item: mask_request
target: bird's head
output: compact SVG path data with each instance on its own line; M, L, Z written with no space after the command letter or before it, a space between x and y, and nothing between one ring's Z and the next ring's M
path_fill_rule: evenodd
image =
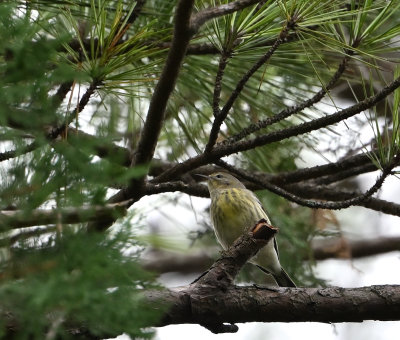
M207 178L207 182L209 191L211 192L215 190L221 189L236 188L245 188L245 186L236 178L228 173L224 172L217 172L207 176L203 175L199 175L202 177Z

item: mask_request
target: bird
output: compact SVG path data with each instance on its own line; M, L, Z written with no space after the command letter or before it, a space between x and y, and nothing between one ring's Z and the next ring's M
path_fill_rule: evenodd
M207 184L211 199L210 216L217 240L225 251L239 237L247 230L262 219L266 220L268 224L271 224L268 216L260 201L254 193L246 188L243 183L231 174L224 172L217 172L207 176L201 174L200 176L207 178ZM296 287L296 285L283 268L280 263L276 239L274 236L249 262L254 264L266 273L271 274L280 287Z

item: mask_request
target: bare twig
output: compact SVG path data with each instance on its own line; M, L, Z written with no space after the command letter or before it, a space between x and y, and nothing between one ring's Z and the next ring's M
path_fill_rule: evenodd
M362 193L356 192L352 192L341 190L336 189L324 186L319 186L311 184L306 184L293 184L285 188L291 192L295 192L295 194L304 198L308 198L328 200L336 201L343 200L348 200L359 196ZM355 205L361 206L377 211L396 216L400 216L400 205L395 203L380 199L371 197L367 197L364 201L359 202Z
M191 21L191 28L196 32L203 24L209 20L222 16L235 12L257 3L261 0L237 0L229 3L205 9L196 14Z

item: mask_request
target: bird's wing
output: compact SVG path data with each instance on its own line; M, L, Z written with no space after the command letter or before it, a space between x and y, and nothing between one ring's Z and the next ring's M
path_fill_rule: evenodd
M260 200L258 198L254 193L250 191L252 195L253 195L255 199L258 203L261 208L264 212L266 214L268 223L271 224L270 219L269 221L268 215ZM279 253L278 246L275 236L273 239L274 244L274 248L277 254L279 260Z
M274 248L277 254L278 259L279 261L279 253L278 246L275 236L273 239L274 244Z

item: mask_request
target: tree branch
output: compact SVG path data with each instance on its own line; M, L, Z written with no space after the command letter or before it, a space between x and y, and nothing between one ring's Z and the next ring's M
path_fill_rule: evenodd
M213 150L206 154L204 153L189 159L168 170L154 180L154 182L164 182L177 177L202 165L214 162L222 157L230 155L237 152L244 151L260 146L280 141L292 137L297 136L317 130L339 122L349 118L361 112L366 109L371 108L399 87L400 87L400 76L382 89L377 93L352 106L325 117L320 118L291 127L256 137L252 139L238 142L226 145L218 144Z
M313 250L313 258L316 260L323 260L332 258L343 259L352 259L359 258L381 254L394 251L400 251L400 237L378 237L378 238L359 240L348 240L340 238L331 239L315 242L312 248Z
M201 11L196 14L191 21L191 26L192 30L197 31L206 21L222 16L235 12L257 3L261 0L237 0L229 3L213 7L208 8Z
M152 96L144 125L139 140L131 166L141 165L149 163L152 159L165 118L165 111L168 100L173 90L191 37L194 33L190 27L190 21L192 9L194 5L194 0L180 0L176 9L173 39L171 48L169 52L159 80L155 88ZM130 205L140 199L144 194L143 190L144 186L144 177L140 179L135 179L131 181L126 189L122 189L108 200L109 203L115 203L123 201L130 200ZM105 222L89 225L89 230L94 230L101 231L107 229L112 223L112 221L105 221Z
M104 206L94 206L75 208L74 207L57 209L38 209L27 212L19 210L6 210L0 211L0 231L6 231L10 229L22 228L31 226L61 223L66 223L70 224L77 223L82 223L92 221L114 220L126 214L126 204L111 204Z
M165 109L169 98L174 88L186 51L189 42L193 32L190 26L190 21L194 0L181 0L178 4L175 16L175 24L172 45L170 49L159 80L155 88L150 103L145 123L141 134L133 164L136 165L148 163L152 158L165 117Z
M250 149L286 139L324 128L354 116L359 113L376 105L377 103L385 98L400 86L400 76L387 85L374 95L367 98L354 105L330 115L316 119L291 127L256 137L252 139L231 144L223 145L214 149L214 155L221 157L229 155L236 152L249 150Z
M361 322L365 320L376 320L387 321L400 319L400 286L394 285L354 288L341 288L337 287L323 288L287 288L263 289L252 287L229 287L226 291L211 290L198 292L188 286L183 289L166 291L156 291L146 294L152 304L170 305L171 307L158 326L189 323L194 324L202 324L212 321L216 324L254 322L324 322L328 323L351 322ZM206 300L203 294L207 294Z
M0 162L8 160L30 152L34 150L38 147L38 145L36 141L35 141L19 149L7 151L2 153L0 153Z
M322 88L311 98L291 107L289 107L275 115L266 119L261 120L254 124L252 124L245 128L237 134L233 136L222 142L224 144L228 144L236 142L257 131L280 121L289 117L294 114L298 113L306 108L310 107L318 102L332 89L343 74L350 60L351 55L355 54L353 50L348 50L346 56L342 60L332 77L327 84L327 85Z
M224 106L221 110L215 117L206 147L204 153L209 153L215 144L220 130L221 125L226 118L231 108L243 89L245 85L248 81L260 67L264 64L271 58L273 54L278 48L286 39L290 30L294 28L296 24L296 20L292 17L286 24L273 44L269 49L243 76L237 84L231 95Z
M341 190L337 190L329 187L323 186L319 186L308 184L293 184L285 188L289 191L296 192L297 195L300 195L304 198L313 198L329 200L333 201L350 199L356 197L361 194L358 192L353 192ZM359 203L357 205L361 206L377 211L396 216L400 216L400 205L395 203L380 199L370 197Z
M315 209L318 208L334 210L337 210L350 207L352 205L356 205L364 201L378 191L381 187L384 181L391 172L393 168L400 164L400 153L393 158L391 163L385 167L373 186L364 193L354 197L341 201L333 201L329 202L323 201L311 201L300 197L282 188L268 182L260 179L255 176L251 175L244 171L229 165L221 160L220 160L215 163L227 169L231 172L260 186L276 194L300 205Z
M64 123L57 127L52 129L47 136L48 139L54 139L64 132L65 132L69 125L78 114L85 108L88 103L90 98L94 93L97 88L101 85L102 81L99 79L93 79L88 88L82 97L74 110L67 114Z
M313 260L318 261L329 259L355 259L382 254L395 251L400 251L400 237L382 237L370 239L353 240L344 238L337 238L317 240L312 243L312 248L311 252ZM188 252L183 253L155 249L145 254L142 265L147 270L159 273L177 272L185 274L203 272L212 264L212 258L216 256L218 250L203 249L202 251ZM305 261L310 258L304 258Z
M356 175L372 172L378 170L371 160L367 153L361 153L335 162L296 170L288 172L283 172L276 174L268 174L254 171L254 175L259 176L264 180L277 185L285 185L302 181L310 180L317 185L327 184L346 179ZM95 136L73 128L69 128L70 133L67 141L73 144L78 143L83 143L93 145L93 149L96 155L102 158L107 158L111 161L126 167L130 166L131 158L131 153L128 149L99 138ZM149 176L158 176L169 169L177 165L177 163L170 162L153 159L149 172ZM203 174L208 175L221 169L213 165L207 165L192 171L190 173L194 180L198 180L195 174ZM173 191L178 191L175 181L173 185L165 184L162 190L168 191L167 187L170 186ZM147 194L156 193L158 189L152 188ZM0 161L2 160L1 155L6 159L9 153L4 153L0 155ZM9 151L12 156L16 151ZM186 185L184 192L189 189ZM372 149L371 153L376 152Z
M158 306L170 306L158 326L174 324L192 323L203 325L214 333L231 332L238 329L233 323L252 322L300 322L305 321L328 322L358 322L366 320L400 320L400 286L376 286L346 289L337 287L323 288L276 288L240 287L232 285L232 281L243 264L257 250L257 244L252 241L251 233L242 235L210 269L191 285L170 290L146 292L145 295L151 304Z

